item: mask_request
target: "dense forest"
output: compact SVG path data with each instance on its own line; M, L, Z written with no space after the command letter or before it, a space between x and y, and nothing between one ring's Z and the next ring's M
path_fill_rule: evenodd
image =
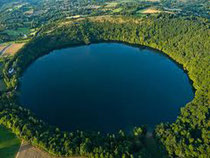
M195 99L180 110L180 114L177 119L173 124L161 124L156 127L154 134L162 149L167 152L169 157L207 157L210 152L209 143L209 131L210 83L210 65L210 46L209 42L210 36L210 25L208 21L201 18L177 17L172 15L160 14L158 17L150 16L146 18L126 17L117 16L97 20L97 18L77 20L72 22L60 21L44 26L38 36L33 39L26 45L10 60L4 63L4 79L10 91L6 94L2 96L0 111L0 124L9 128L20 137L45 150L54 155L82 155L91 157L137 157L150 157L150 154L145 152L144 147L144 139L146 131L144 127L135 128L132 134L125 134L122 130L117 134L108 134L106 137L99 133L88 133L80 131L70 133L61 131L57 128L52 127L37 118L30 111L19 106L16 100L16 90L19 78L28 65L40 56L48 53L54 49L77 45L108 41L115 41L146 46L154 48L163 52L182 66L187 71L195 89ZM13 73L8 73L11 68L15 69Z

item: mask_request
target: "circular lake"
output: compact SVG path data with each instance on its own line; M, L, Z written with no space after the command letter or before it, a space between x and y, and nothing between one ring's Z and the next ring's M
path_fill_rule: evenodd
M117 43L100 43L57 50L53 51L49 54L39 58L25 71L21 80L20 93L21 91L20 101L24 106L32 110L37 116L53 125L60 127L63 130L95 130L105 132L115 132L121 129L128 131L134 126L145 125L151 128L155 125L161 122L170 122L175 121L179 112L180 108L193 99L194 94L187 75L177 64L164 55L152 49L135 47Z

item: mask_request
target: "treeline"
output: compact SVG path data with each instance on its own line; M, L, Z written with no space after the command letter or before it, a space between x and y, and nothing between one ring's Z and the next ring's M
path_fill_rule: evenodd
M107 41L116 41L147 46L160 50L182 65L190 77L196 90L195 96L194 100L183 107L175 123L171 124L162 124L157 127L155 131L155 136L162 146L167 152L170 157L207 157L210 151L209 144L209 129L210 85L210 78L209 74L210 70L210 46L209 39L210 35L209 22L201 19L192 19L188 17L183 18L164 15L160 15L156 17L149 17L142 19L123 17L118 22L118 18L112 21L108 20L99 21L89 20L83 20L61 26L57 28L55 26L60 24L48 25L42 30L39 36L35 38L29 43L9 62L5 63L4 74L4 80L11 89L17 86L19 77L29 64L39 57L50 52L51 50L63 47ZM129 143L118 142L115 144L122 145L126 144L120 152L114 153L115 149L122 149L119 146L115 147L109 146L109 151L104 146L107 143L102 138L98 138L100 143L104 142L103 148L99 153L107 152L111 154L115 153L114 157L121 156L126 153L130 158L132 153L138 153L142 151L140 147L136 152L132 147L135 139L129 137ZM62 145L56 148L60 141L51 142L51 140L39 137L36 139L40 142L44 141L48 145L44 146L38 144L38 146L54 154L68 155L69 153L64 150ZM21 117L17 111L16 116L18 120L29 122L27 127L31 127L33 131L37 131L38 134L43 133L48 137L51 138L55 135L44 128L36 130L39 123L34 126L27 117ZM11 128L6 122L13 122L13 119L9 118L4 120L4 125ZM29 133L32 144L37 132ZM6 110L11 111L21 108L10 106ZM16 72L8 75L8 71L12 66ZM6 119L10 112L3 112ZM19 125L12 128L23 130ZM130 22L123 23L123 19ZM82 153L74 152L77 154L83 155ZM90 151L94 153L93 147ZM23 137L27 135L24 133ZM127 141L127 138L123 140ZM81 144L81 142L75 146Z

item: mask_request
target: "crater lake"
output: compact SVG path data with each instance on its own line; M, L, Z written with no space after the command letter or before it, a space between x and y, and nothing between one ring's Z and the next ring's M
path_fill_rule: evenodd
M135 47L119 43L100 43L95 44L66 48L53 51L47 55L41 57L31 64L26 70L20 80L20 101L23 106L29 109L39 117L50 124L69 131L82 130L91 130L105 132L116 132L121 129L128 131L135 126L145 125L151 128L161 122L171 122L175 121L179 113L181 107L193 99L194 93L187 75L176 63L161 53L152 49L140 47Z

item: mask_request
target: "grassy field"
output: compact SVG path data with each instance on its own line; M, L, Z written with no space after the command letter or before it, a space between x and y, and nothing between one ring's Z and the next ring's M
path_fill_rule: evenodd
M85 157L56 157L51 155L46 152L39 149L25 142L23 143L22 143L20 148L19 153L18 153L16 158L87 158Z
M124 9L122 8L118 8L116 9L115 10L114 8L113 13L117 13L122 11Z
M15 157L17 152L18 152L20 145L20 140L12 133L6 129L0 126L0 158L13 158Z
M19 50L23 47L25 43L12 43L14 44L10 44L12 45L4 51L3 55L13 55L19 51L17 50Z

